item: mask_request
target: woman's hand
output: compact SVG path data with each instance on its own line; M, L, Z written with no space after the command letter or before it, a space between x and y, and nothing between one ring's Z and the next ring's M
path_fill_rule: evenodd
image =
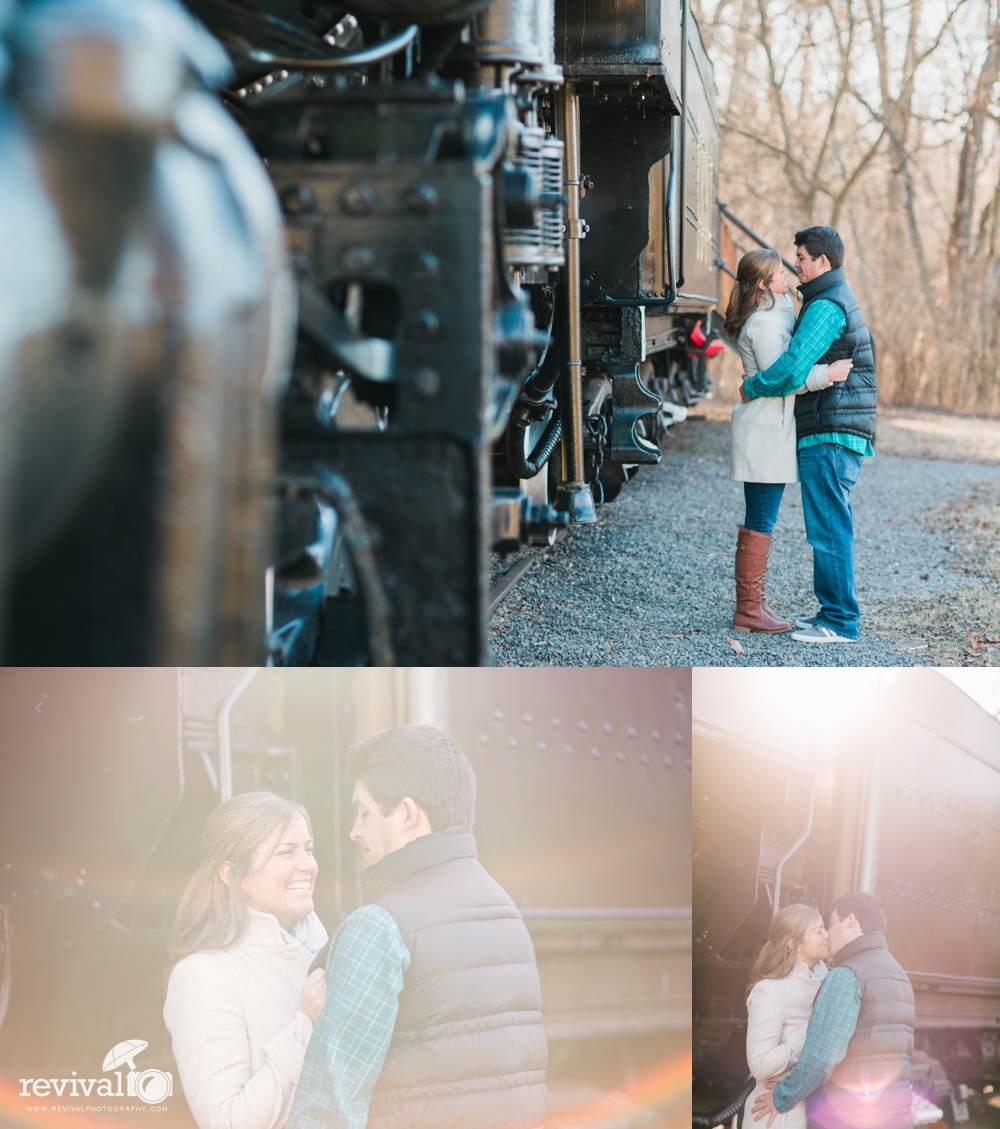
M300 1010L307 1015L311 1022L315 1025L324 1004L326 992L325 973L324 969L317 969L309 975L301 991Z
M849 374L853 366L853 361L849 358L845 358L828 365L827 378L830 383L846 381Z

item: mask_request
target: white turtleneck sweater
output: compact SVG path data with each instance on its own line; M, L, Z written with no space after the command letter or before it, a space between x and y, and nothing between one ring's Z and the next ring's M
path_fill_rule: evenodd
M765 1083L785 1076L797 1062L803 1047L814 1000L827 970L821 960L812 972L804 962L797 961L789 975L781 979L764 979L755 984L748 997L747 1062L757 1084L747 1101L742 1122L744 1129L764 1129L765 1120L755 1124L750 1112L757 1097L766 1090ZM807 1120L804 1100L784 1114L779 1113L772 1129L806 1129Z
M312 1021L299 1009L300 994L313 958L328 937L315 913L293 924L291 933L285 931L274 916L249 909L249 930L242 941L228 950L194 953L181 960L170 972L164 1015L184 1093L199 1129L282 1129L312 1031Z

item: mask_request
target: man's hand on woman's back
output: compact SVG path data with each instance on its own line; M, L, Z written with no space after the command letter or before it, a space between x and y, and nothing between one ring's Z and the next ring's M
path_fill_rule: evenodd
M309 975L301 991L300 1004L300 1009L309 1019L315 1025L324 1004L326 992L325 970L317 969Z

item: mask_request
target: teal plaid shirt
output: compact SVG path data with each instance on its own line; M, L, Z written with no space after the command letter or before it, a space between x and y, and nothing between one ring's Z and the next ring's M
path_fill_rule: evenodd
M786 351L766 369L750 376L744 381L743 390L748 399L763 397L781 397L794 393L806 380L811 369L842 334L846 326L846 316L840 306L826 299L817 299L808 305ZM830 443L839 444L867 458L875 454L872 445L867 439L845 433L831 432L804 437L798 440L798 449L817 444Z
M365 1129L371 1096L385 1060L398 1011L398 997L411 960L394 919L382 906L366 905L347 916L330 944L326 967L326 1001L314 1027L286 1124L288 1129Z
M766 369L748 377L744 384L744 393L750 399L761 397L781 397L794 393L806 380L811 369L842 334L846 326L846 316L840 306L826 299L817 299L809 304L803 314L786 351Z
M793 1070L773 1088L774 1108L784 1114L822 1086L830 1077L834 1069L844 1058L849 1042L855 1031L861 1003L861 986L855 975L849 968L832 969L826 976L817 995L809 1023L804 1047Z

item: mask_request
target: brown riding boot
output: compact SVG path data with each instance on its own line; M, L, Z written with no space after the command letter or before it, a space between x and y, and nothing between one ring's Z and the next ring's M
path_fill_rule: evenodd
M793 626L792 622L778 617L768 608L764 594L766 569L770 539L770 535L751 530L741 526L739 530L735 566L737 605L733 621L734 629L740 631L757 631L776 633L789 631Z

